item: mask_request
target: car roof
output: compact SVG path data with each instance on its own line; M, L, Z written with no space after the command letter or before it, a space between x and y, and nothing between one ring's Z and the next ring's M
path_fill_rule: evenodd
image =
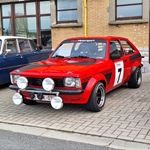
M121 39L128 40L128 38L119 36L81 36L79 37L74 37L66 39L67 40L76 40L80 39L78 40L83 39L102 39L106 40L117 39Z
M26 37L13 36L0 36L1 41L2 40L9 39L17 39L15 38L24 39L30 39Z

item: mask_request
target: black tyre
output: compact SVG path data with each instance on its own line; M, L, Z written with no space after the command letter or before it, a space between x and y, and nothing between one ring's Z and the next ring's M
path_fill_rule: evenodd
M97 83L92 92L90 98L88 102L85 106L87 110L95 112L97 112L101 111L105 104L106 96L105 87L103 83L102 82L98 82L100 83Z
M140 68L136 68L134 72L132 74L128 82L128 86L131 88L136 88L140 87L140 86L142 82L142 76L141 69Z
M33 105L37 104L37 102L32 100L25 100L24 98L23 102L24 104L29 105Z

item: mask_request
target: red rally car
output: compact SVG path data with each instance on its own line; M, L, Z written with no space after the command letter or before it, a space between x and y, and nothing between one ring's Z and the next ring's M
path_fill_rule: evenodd
M142 68L141 59L141 54L132 42L126 38L121 37L109 36L90 36L88 37L80 37L70 38L62 41L49 57L47 60L35 63L29 65L15 70L10 73L11 83L10 88L17 91L13 96L13 102L17 105L23 103L28 105L32 105L38 102L46 102L50 103L53 108L58 109L62 108L63 104L84 104L87 110L96 112L100 111L104 107L106 98L106 93L126 83L128 83L129 88L137 88L141 85L142 79L141 66Z

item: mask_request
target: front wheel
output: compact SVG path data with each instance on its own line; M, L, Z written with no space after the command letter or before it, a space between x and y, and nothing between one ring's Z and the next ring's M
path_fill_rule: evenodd
M106 96L105 87L103 83L102 82L98 82L100 83L97 83L92 92L90 98L88 102L85 106L87 110L95 112L97 112L101 111L105 104Z
M128 86L131 88L136 88L140 87L142 80L142 76L141 69L140 68L136 68L134 72L132 74L128 82Z

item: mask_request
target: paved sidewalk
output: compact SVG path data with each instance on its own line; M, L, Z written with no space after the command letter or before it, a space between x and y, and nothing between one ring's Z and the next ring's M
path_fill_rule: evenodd
M82 106L69 105L65 105L61 110L55 110L48 104L40 104L32 106L27 106L23 104L19 106L14 105L11 99L14 91L10 90L7 86L0 87L0 93L1 97L0 104L0 123L19 125L34 127L38 127L44 129L50 129L60 131L65 131L69 132L96 136L105 138L109 138L131 142L147 144L150 145L150 83L150 72L145 72L147 73L143 73L143 81L141 87L138 89L129 89L127 85L125 85L107 94L107 99L106 104L104 108L101 112L95 113L89 112L85 110Z

